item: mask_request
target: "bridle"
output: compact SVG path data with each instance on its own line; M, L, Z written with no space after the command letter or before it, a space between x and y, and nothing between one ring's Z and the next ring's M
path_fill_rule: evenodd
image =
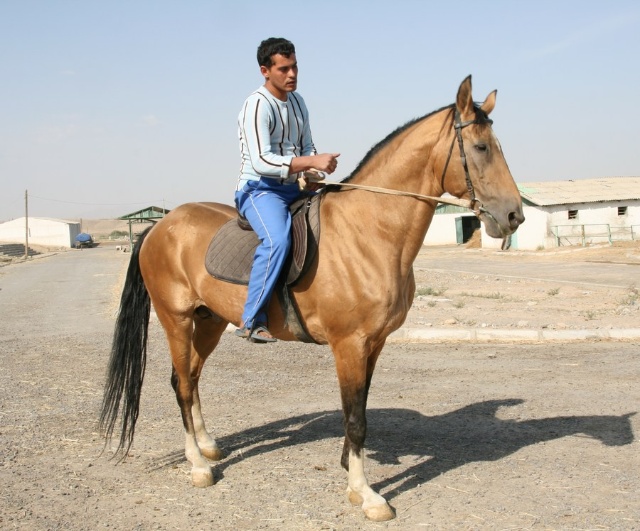
M317 182L328 185L366 190L379 193L412 197L423 200L434 200L438 202L458 206L469 209L479 218L484 215L492 219L498 227L500 226L495 217L485 208L480 200L476 197L467 162L461 130L470 125L494 124L492 120L483 112L479 112L474 120L462 121L457 107L454 115L454 128L455 134L452 140L442 174L441 181L443 186L446 173L453 151L456 139L459 147L461 162L464 170L467 189L469 196L468 200L451 197L437 197L385 188L354 184L347 182L337 182L329 181L324 178ZM504 236L503 240L502 249L508 248L508 236Z
M478 117L472 120L462 122L460 116L459 112L456 107L454 117L454 126L455 133L450 146L449 151L442 174L441 181L443 184L446 173L453 151L454 145L457 138L461 160L465 174L465 179L469 196L468 200L451 197L438 197L373 186L354 184L347 182L336 182L328 180L325 177L318 181L313 179L321 184L365 190L390 195L408 196L424 200L434 200L438 202L466 208L470 210L477 216L484 214L490 217L496 221L494 217L489 211L485 209L480 200L477 199L469 171L461 131L462 129L470 125L477 124L491 124L494 122L483 113L482 118Z
M467 162L461 130L469 125L480 124L487 124L491 125L494 122L485 115L482 120L477 117L475 119L462 122L458 109L456 107L454 117L454 128L455 134L450 146L449 151L442 174L441 182L444 186L444 180L453 151L454 145L457 138L459 148L461 161L464 171L466 184L469 195L469 208L477 215L484 213L491 215L483 206L481 202L476 197Z

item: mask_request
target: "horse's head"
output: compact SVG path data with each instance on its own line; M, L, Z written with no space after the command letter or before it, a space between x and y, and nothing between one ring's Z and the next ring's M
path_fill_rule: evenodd
M492 122L488 117L495 105L497 91L493 91L480 106L475 105L472 98L471 75L460 84L455 104L450 111L451 129L443 136L436 166L441 168L442 184L445 191L457 197L465 197L475 202L473 208L480 220L484 222L487 233L494 238L503 238L514 232L524 220L520 194L508 168L500 145L491 127Z

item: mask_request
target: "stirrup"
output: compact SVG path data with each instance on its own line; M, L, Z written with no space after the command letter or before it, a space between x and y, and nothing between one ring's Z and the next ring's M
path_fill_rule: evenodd
M238 337L240 337L244 339L249 339L251 334L251 333L250 329L246 326L242 326L241 328L236 329L235 334Z

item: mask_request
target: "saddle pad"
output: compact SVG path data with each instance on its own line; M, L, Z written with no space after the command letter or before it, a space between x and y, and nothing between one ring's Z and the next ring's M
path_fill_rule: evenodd
M206 269L214 278L238 284L248 284L256 248L259 244L259 240L254 230L243 230L238 226L237 219L233 218L223 225L209 244L205 260ZM299 278L316 254L319 234L319 210L320 198L318 194L311 199L305 199L292 205L292 249L283 270L287 273L286 284L291 285Z
M222 226L210 243L205 260L206 269L213 276L221 280L239 284L248 284L255 251L259 243L259 239L254 231L243 230L238 226L237 219L233 218Z

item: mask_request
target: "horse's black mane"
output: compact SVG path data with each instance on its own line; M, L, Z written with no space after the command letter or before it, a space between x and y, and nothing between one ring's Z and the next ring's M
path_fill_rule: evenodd
M445 109L453 109L455 104L451 104L436 110L421 117L415 118L402 125L390 133L382 140L373 146L367 153L351 174L341 181L344 182L348 182L380 151L397 136L415 124Z
M393 131L370 149L352 173L340 182L348 182L380 151L397 136L415 124L430 117L435 114L448 109L452 111L455 107L455 104L450 104L420 117L411 120ZM477 104L474 104L474 108L476 115L476 119L480 122L486 121L487 117ZM451 112L451 120L453 120L453 112Z

